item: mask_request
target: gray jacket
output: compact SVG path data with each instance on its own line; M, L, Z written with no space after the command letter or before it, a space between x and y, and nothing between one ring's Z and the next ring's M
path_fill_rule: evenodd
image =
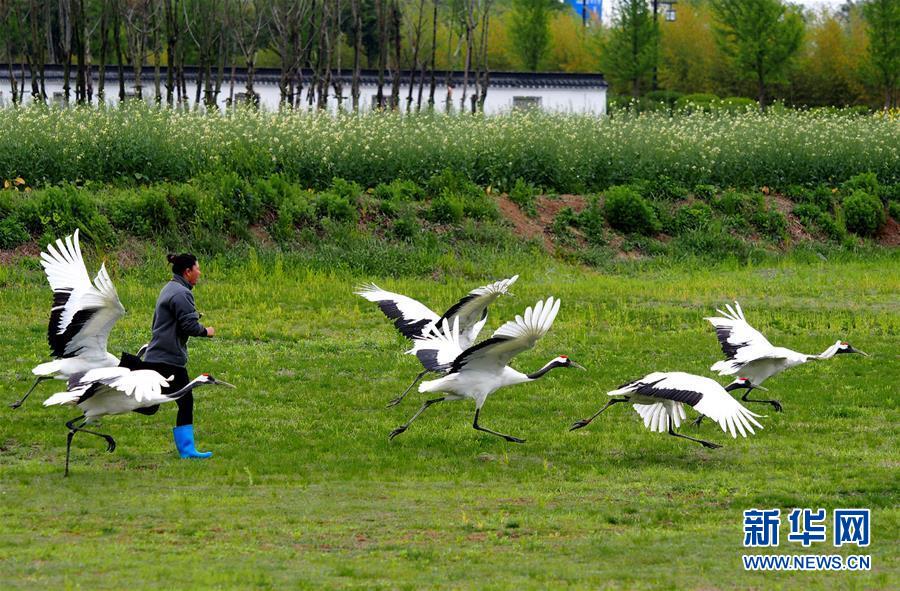
M182 276L174 276L162 290L157 300L152 325L152 337L143 359L149 363L163 363L183 367L187 365L188 358L187 341L190 336L198 337L207 336L206 329L199 321L200 314L196 311L191 285Z

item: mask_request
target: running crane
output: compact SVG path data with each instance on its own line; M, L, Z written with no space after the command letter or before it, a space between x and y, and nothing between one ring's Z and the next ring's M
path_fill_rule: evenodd
M48 327L48 341L54 360L33 367L32 372L37 378L26 394L19 400L9 405L18 409L40 382L51 379L65 380L74 374L98 368L118 365L119 359L107 352L107 340L112 327L125 313L114 286L103 264L92 283L86 270L79 243L79 233L77 228L73 234L56 240L56 246L50 243L41 255L41 262L54 295Z
M401 334L412 342L413 347L405 353L416 355L420 360L433 356L435 352L421 348L430 346L422 339L431 334L431 330L446 321L452 325L459 319L458 342L459 350L464 350L474 343L487 320L487 308L500 296L508 293L509 288L518 278L518 274L511 277L472 290L440 316L418 301L409 297L384 290L373 284L363 285L355 293L369 301L377 303L384 314L393 321L396 328ZM423 369L401 395L390 401L387 406L391 407L399 404L412 388L429 372L445 373L445 369L423 362Z
M405 423L391 432L388 438L392 439L404 432L427 408L439 402L469 399L475 401L474 429L501 437L510 442L524 443L523 439L497 432L479 425L480 410L490 394L503 387L535 381L554 368L584 368L565 356L558 356L534 373L524 374L507 365L514 356L532 348L541 337L550 329L559 310L560 302L550 297L544 301L538 301L534 307L528 307L524 314L504 324L489 338L464 350L459 345L459 319L454 319L453 326L444 318L439 329L435 326L420 344L419 357L429 371L445 371L446 375L437 379L423 382L419 386L419 392L439 392L445 395L425 401L420 409Z
M570 432L585 427L610 406L619 403L631 403L642 418L646 427L655 432L666 432L673 436L694 441L708 448L718 448L722 445L684 435L674 431L686 417L683 405L688 404L697 411L719 423L723 431L728 432L736 439L738 431L743 437L755 433L752 426L763 427L755 419L760 416L748 410L728 394L728 390L740 387L750 387L748 382L739 386L729 385L726 389L712 379L681 372L654 372L638 380L624 384L615 390L608 392L608 396L623 396L610 399L607 404L591 417L575 422L570 428Z
M854 348L848 343L839 340L818 355L803 354L786 348L773 346L763 335L747 323L739 303L735 300L735 307L726 304L727 311L716 310L722 316L705 318L715 327L718 340L726 359L716 362L710 369L722 375L736 375L741 377L731 383L732 389L747 388L741 399L746 402L770 403L778 413L782 410L782 404L777 400L748 399L748 396L753 389L758 388L767 379L785 370L810 361L828 359L838 354L858 353L867 356L867 354ZM737 385L743 379L748 385Z
M104 438L108 443L107 452L113 452L117 444L111 436L83 428L97 422L104 416L122 414L176 400L196 388L205 385L214 385L234 388L232 384L216 379L205 372L177 391L166 394L161 391L167 387L172 377L166 378L156 371L143 369L133 370L122 367L104 367L76 373L69 377L66 391L55 394L43 402L44 406L64 405L77 406L81 409L82 415L65 423L68 430L65 473L67 477L72 439L78 431Z

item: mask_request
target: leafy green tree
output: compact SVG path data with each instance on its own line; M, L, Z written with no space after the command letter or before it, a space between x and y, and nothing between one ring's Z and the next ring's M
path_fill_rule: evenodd
M765 111L768 84L786 71L791 59L797 52L803 40L804 24L797 8L787 6L780 0L712 0L711 4L717 23L715 31L718 44L742 75L754 78L756 82L760 109Z
M549 23L551 14L558 5L551 0L512 0L512 10L510 20L510 34L514 48L526 69L533 71L537 69L548 48L550 38Z
M863 14L868 24L869 50L871 62L878 74L879 82L884 91L884 109L889 109L895 104L898 79L900 75L900 0L870 0L863 5Z
M613 24L601 55L601 63L605 76L616 85L623 88L629 87L633 97L639 97L641 90L641 83L651 74L658 59L658 43L659 29L645 0L619 0Z

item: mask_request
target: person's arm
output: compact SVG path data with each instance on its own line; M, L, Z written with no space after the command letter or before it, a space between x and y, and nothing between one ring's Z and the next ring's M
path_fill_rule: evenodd
M206 327L199 322L199 314L196 310L193 298L190 293L183 293L176 296L172 301L176 320L181 331L190 336L198 337L213 336L208 332Z

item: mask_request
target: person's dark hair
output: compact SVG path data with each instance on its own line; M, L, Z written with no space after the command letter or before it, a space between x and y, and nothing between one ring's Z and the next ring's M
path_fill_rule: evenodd
M168 262L172 264L172 270L173 274L180 276L187 270L191 269L196 264L197 259L193 254L187 253L180 254L168 254L167 257Z

